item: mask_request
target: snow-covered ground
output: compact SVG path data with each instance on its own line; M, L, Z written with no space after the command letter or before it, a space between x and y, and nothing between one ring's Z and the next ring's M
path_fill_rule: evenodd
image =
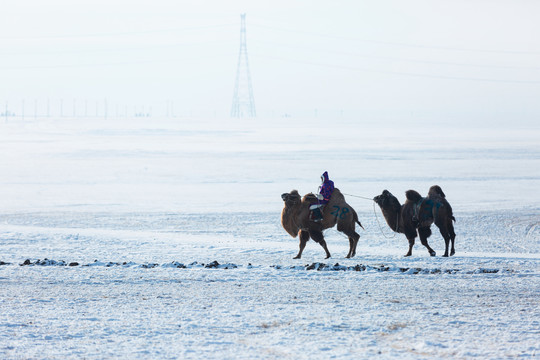
M114 119L88 120L63 118L0 122L0 359L107 358L325 359L330 358L540 358L540 126L453 126L381 122L278 119L266 120ZM320 175L325 169L358 213L364 226L355 259L345 259L349 241L334 229L325 232L332 258L325 260L323 248L310 241L301 260L293 260L299 244L280 227L281 193L296 189L303 193L317 190ZM432 184L441 185L453 207L456 219L456 256L442 259L445 243L435 227L429 243L439 255L431 258L418 241L411 258L403 258L408 246L404 235L393 235L373 202L355 196L372 197L387 188L403 202L405 190L412 188L425 195Z

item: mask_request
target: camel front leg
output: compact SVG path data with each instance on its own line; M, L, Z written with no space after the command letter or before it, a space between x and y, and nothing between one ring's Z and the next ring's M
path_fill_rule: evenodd
M300 259L304 249L306 245L309 240L310 234L309 236L309 232L301 230L300 229L299 235L299 239L300 241L299 246L299 250L298 254L292 259Z
M332 256L331 255L327 247L326 241L324 239L323 233L320 231L311 231L310 234L311 238L322 246L326 254L326 259L330 258Z
M409 248L408 252L403 256L408 257L412 255L412 250L415 243L415 237L408 237L409 244Z
M427 249L431 257L432 256L436 256L436 252L429 246L427 239L431 234L431 229L428 227L423 227L418 229L418 231L422 245L424 245Z

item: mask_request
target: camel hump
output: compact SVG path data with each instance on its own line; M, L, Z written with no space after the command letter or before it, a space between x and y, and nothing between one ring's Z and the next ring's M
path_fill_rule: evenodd
M414 202L418 202L422 200L422 197L417 191L413 190L408 190L405 192L407 200Z
M437 195L443 197L441 198L445 198L445 195L441 187L437 185L432 185L434 186L431 186L428 192L428 196L432 196Z
M312 193L308 193L303 197L302 202L313 203L319 202L318 201L317 196Z
M334 188L333 192L332 193L332 197L334 197L338 200L342 200L343 199L344 201L344 197L343 195L338 188Z
M335 188L333 192L327 205L331 206L338 205L336 206L341 206L345 204L346 203L345 199L343 195L339 190L340 189Z

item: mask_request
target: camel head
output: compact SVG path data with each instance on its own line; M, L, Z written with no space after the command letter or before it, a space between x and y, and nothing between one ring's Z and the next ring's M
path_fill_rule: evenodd
M281 222L283 227L293 238L297 237L300 229L299 222L298 218L302 212L301 210L302 206L301 197L297 190L293 190L289 193L283 193L281 196L284 202L284 207L282 211L281 218Z
M401 207L401 205L396 197L391 193L387 190L384 190L381 195L376 196L373 200L382 208L380 209L388 210L399 211Z
M287 207L291 207L300 203L301 201L301 197L297 190L293 190L289 193L284 193L281 195L282 199L285 203L286 208Z

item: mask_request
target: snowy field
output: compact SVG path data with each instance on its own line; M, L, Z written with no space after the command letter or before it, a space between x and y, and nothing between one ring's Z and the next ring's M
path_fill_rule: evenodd
M405 124L397 122L334 121L283 119L262 120L116 119L60 119L0 120L0 351L1 359L92 359L117 358L178 359L343 359L396 358L404 359L540 358L540 127L511 124L496 126ZM301 194L317 190L320 174L326 170L357 212L364 227L355 259L345 259L349 241L334 229L324 232L332 258L325 260L321 246L309 241L301 260L293 260L299 243L280 227L281 194L297 188ZM438 254L432 258L418 241L410 258L404 258L408 243L403 235L393 235L373 202L355 196L372 198L387 189L404 201L404 192L412 188L424 195L432 184L441 185L454 209L456 220L456 256L443 259L444 241L434 226L430 244Z

